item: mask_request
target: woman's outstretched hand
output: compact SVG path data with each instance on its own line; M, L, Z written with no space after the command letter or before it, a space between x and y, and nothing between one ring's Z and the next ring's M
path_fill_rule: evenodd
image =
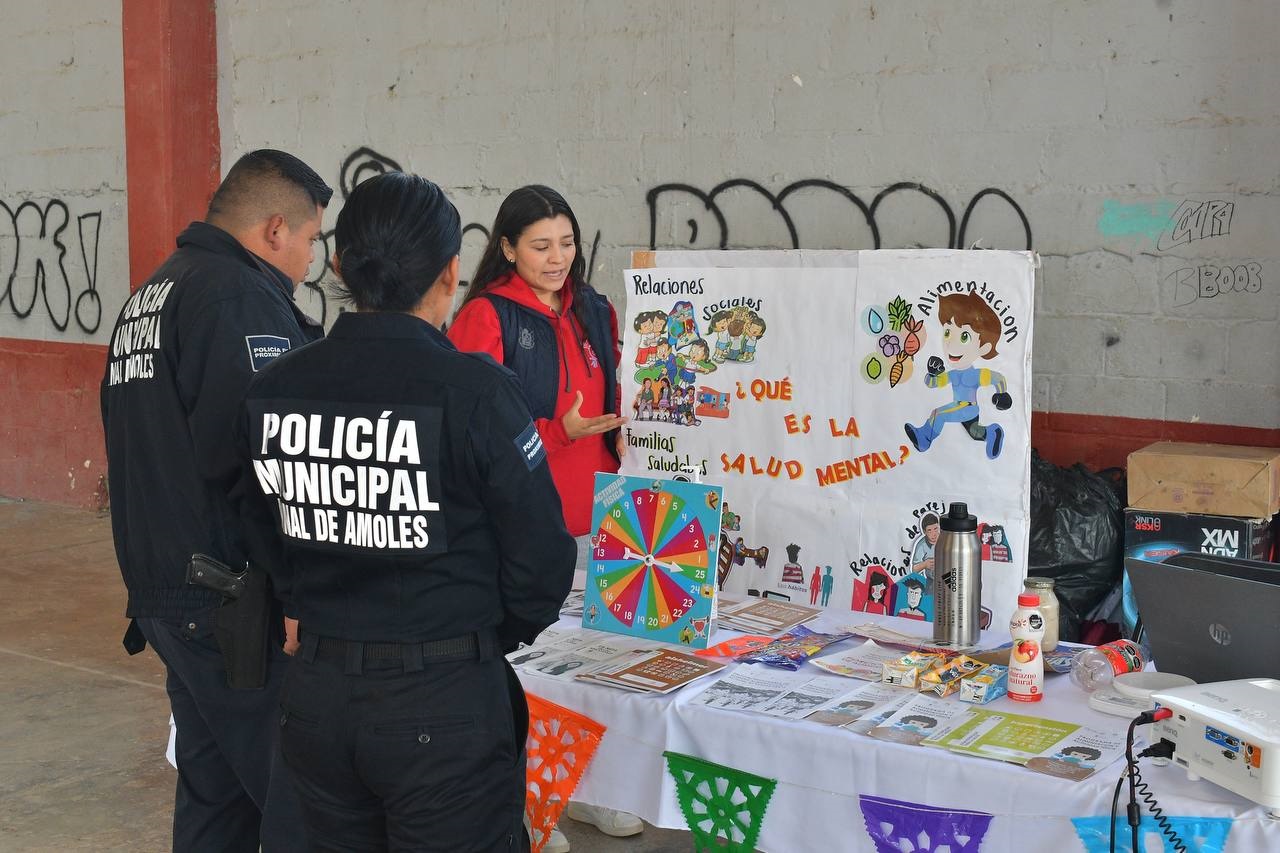
M564 415L562 421L566 434L572 441L587 436L604 433L619 428L626 422L626 418L615 414L605 414L597 417L585 418L580 413L583 400L583 395L581 391L577 391L575 401Z

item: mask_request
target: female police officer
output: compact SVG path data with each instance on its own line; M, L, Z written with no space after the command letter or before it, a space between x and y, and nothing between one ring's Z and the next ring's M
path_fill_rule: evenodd
M241 444L247 460L242 513L257 520L251 543L291 616L300 620L300 644L281 695L282 749L297 781L317 849L481 851L523 849L525 703L521 689L502 655L555 621L571 583L575 554L537 431L513 375L485 356L458 353L439 330L458 284L459 214L436 185L417 176L390 172L362 183L351 194L337 220L335 266L357 311L340 314L328 338L283 356L257 376L246 397Z

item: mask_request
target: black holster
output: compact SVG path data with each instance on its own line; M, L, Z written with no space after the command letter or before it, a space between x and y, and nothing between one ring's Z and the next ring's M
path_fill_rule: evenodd
M243 574L246 581L245 590L238 598L228 599L215 611L214 628L215 638L222 653L229 687L233 689L259 689L265 685L270 636L269 623L272 607L268 581L264 572L250 568Z

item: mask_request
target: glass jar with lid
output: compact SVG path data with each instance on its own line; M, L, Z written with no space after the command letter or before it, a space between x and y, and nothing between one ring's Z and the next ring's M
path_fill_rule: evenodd
M1029 576L1024 579L1024 591L1038 595L1040 599L1039 607L1044 621L1045 629L1041 646L1043 651L1051 651L1056 648L1059 636L1059 603L1054 590L1054 580L1050 578Z

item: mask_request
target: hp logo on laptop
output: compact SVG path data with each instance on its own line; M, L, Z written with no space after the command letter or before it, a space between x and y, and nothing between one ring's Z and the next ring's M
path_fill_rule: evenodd
M1208 630L1211 638L1217 643L1223 646L1228 646L1231 642L1231 636L1229 631L1226 627L1219 623L1210 623Z

